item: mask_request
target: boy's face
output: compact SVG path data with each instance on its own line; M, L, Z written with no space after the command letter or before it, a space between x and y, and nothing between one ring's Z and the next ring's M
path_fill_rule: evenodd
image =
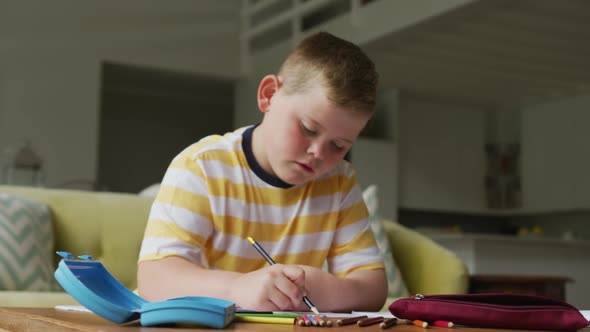
M268 104L260 103L261 95L259 91L259 106L265 114L264 119L260 127L262 133L259 146L253 147L256 158L263 168L271 174L290 184L301 184L318 177L333 169L343 158L369 119L369 115L359 112L355 112L336 105L327 98L323 87L319 84L308 92L289 95L282 93L280 87L280 82L276 80L276 88L268 100Z

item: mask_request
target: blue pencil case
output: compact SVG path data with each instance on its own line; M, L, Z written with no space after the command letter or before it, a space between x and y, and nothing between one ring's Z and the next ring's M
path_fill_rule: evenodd
M172 299L159 302L149 302L132 292L124 286L98 261L87 255L75 257L69 252L57 252L62 258L54 274L55 278L64 289L82 305L98 315L113 322L120 324L129 322L139 319L141 326L150 326L168 324L194 324L219 329L224 328L233 321L235 314L235 303L217 298L192 296Z

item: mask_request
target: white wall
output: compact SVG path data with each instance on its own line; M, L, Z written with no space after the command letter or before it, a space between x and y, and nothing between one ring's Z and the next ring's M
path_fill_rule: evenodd
M283 61L291 49L291 43L284 42L256 54L249 65L248 72L239 80L236 90L236 111L234 119L237 127L253 124L262 121L262 113L258 110L256 97L258 86L260 81L265 75L277 73Z
M4 69L3 100L0 111L2 118L0 125L1 138L0 146L14 150L21 147L26 140L31 140L35 150L43 157L48 183L53 184L72 179L93 179L96 172L96 157L98 118L99 65L88 60L72 60L68 63L21 63Z
M31 140L35 149L43 158L47 185L54 186L76 179L95 180L97 169L98 127L102 61L112 61L178 71L233 77L238 77L237 11L239 3L229 2L180 0L173 3L149 0L134 0L122 2L108 1L79 2L66 0L47 2L26 1L4 3L0 16L1 27L0 36L0 151L6 148L18 149L26 139Z

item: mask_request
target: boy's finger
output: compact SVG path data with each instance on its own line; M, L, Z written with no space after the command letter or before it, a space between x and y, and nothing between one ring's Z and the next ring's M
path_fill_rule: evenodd
M297 301L297 299L290 296L289 297L289 293L293 293L285 289L285 285L280 285L286 283L291 284L286 287L288 290L289 286L293 287L293 284L284 278L282 284L279 280L279 282L274 289L269 295L268 300L280 310L291 310L295 308L297 304L294 300Z
M298 297L296 296L303 296L302 292L301 287L290 279L284 274L281 277L277 278L275 285L280 290L287 295Z
M297 266L293 265L286 265L283 269L283 274L292 282L296 284L299 288L303 288L305 285L305 271L301 268Z
M295 265L291 265L286 267L283 271L284 274L291 284L291 286L297 289L291 289L289 294L293 304L294 308L296 308L302 305L302 298L308 294L305 287L305 270L300 267Z

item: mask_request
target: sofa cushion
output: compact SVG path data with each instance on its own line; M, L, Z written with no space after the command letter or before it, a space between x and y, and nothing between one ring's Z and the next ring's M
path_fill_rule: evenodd
M401 274L395 263L388 238L383 225L383 221L380 217L378 211L378 189L376 185L371 185L363 191L363 198L368 209L369 215L370 225L373 232L379 248L383 256L388 283L388 298L398 298L405 297L409 294Z
M46 204L5 193L0 193L0 290L7 290L52 291L58 287L53 277L53 258L54 238L50 211Z
M143 235L153 197L141 197L137 195L123 193L93 192L74 190L52 189L0 185L0 191L29 198L38 201L42 201L50 206L55 232L55 250L67 251L75 255L90 255L101 261L106 268L124 285L130 289L136 288L136 281L137 261ZM61 257L54 254L53 267L55 268Z

